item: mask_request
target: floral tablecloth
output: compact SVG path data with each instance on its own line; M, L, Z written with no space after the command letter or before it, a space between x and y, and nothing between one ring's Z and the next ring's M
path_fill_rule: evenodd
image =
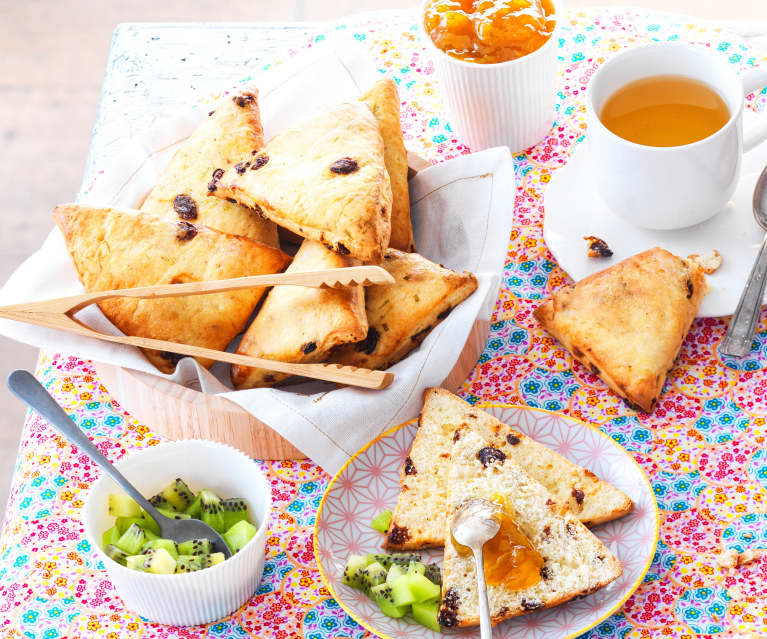
M750 355L741 361L719 357L715 349L727 326L723 319L696 320L653 415L634 412L539 328L531 315L539 300L570 281L542 242L543 193L550 178L585 137L584 87L601 61L624 47L649 41L690 41L708 45L740 70L767 62L767 57L718 29L675 16L597 9L568 13L559 44L562 74L556 127L540 145L515 157L518 189L504 281L486 348L461 393L469 400L525 404L569 414L597 425L632 452L650 477L661 509L661 533L655 558L644 582L619 612L582 636L587 637L702 637L767 636L767 557L728 573L715 560L723 549L767 548L767 313L763 315ZM147 638L240 637L335 639L372 636L349 618L323 587L315 562L311 528L328 476L310 461L258 462L271 482L275 507L267 544L267 561L262 584L247 605L227 618L204 627L174 628L150 623L125 610L84 534L81 521L83 498L98 472L84 455L57 435L40 417L27 417L0 542L0 638L46 639L61 637ZM468 152L458 141L444 117L430 62L418 38L412 14L388 14L386 19L368 15L338 24L333 29L348 31L370 48L383 72L397 79L403 101L403 123L408 146L435 162ZM42 354L36 374L109 458L115 461L134 449L157 444L161 439L125 412L110 396L88 363L71 356ZM752 108L765 109L767 90L748 99ZM328 35L320 35L303 46L315 46Z

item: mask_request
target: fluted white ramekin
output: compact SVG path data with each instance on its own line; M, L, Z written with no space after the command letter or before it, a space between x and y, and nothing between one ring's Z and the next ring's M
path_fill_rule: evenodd
M437 47L425 29L423 21L426 4L430 1L423 0L419 16L421 36L425 41L433 60L435 71L448 113L459 139L475 151L497 146L506 146L513 152L518 152L535 145L548 133L554 121L558 78L557 61L558 39L564 14L560 0L554 0L555 29L549 39L538 50L517 59L495 64L480 64L454 58Z
M106 556L101 547L101 535L114 523L108 514L107 494L122 491L110 478L103 474L91 487L84 506L84 522L87 538L105 565L109 577L128 609L154 622L182 626L208 623L224 617L244 604L258 587L263 571L267 524L271 509L271 492L269 484L255 462L239 451L223 444L202 440L187 440L161 444L134 452L115 464L143 495L151 496L178 477L183 478L194 491L208 487L224 498L242 496L249 504L259 530L252 540L236 554L220 564L204 570L183 574L159 575L130 570Z

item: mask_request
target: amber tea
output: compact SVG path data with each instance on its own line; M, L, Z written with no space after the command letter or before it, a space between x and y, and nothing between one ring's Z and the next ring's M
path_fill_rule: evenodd
M641 79L628 84L614 92L607 100L600 113L600 120L610 131L627 140L642 145L662 147L686 145L706 138L722 128L730 118L729 108L718 93L703 82L682 76L660 75Z

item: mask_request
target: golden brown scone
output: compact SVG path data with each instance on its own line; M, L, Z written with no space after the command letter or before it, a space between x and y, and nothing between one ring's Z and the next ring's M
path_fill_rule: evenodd
M274 137L259 154L245 159L239 170L231 167L219 180L215 194L220 197L232 197L242 204L258 211L278 224L308 239L319 242L339 254L351 256L365 263L380 263L390 238L391 187L384 161L384 147L377 123L369 108L359 101L328 108L318 115Z
M420 345L432 329L446 317L452 309L470 295L477 287L476 277L470 272L459 273L436 264L416 253L406 253L393 249L387 249L382 265L395 279L395 283L388 285L375 285L366 287L366 310L369 327L365 340L340 347L331 354L331 362L373 369L386 369L395 364Z
M146 215L136 211L65 204L55 208L54 218L62 233L83 286L90 292L131 287L213 280L280 272L291 259L278 249L241 236L231 235L183 221L173 222ZM99 302L100 309L126 335L152 338L223 350L243 328L265 289L253 289L151 300L147 299L116 298ZM161 371L171 373L180 357L172 353L145 350L146 357ZM200 359L201 365L210 366L213 361Z
M392 194L391 231L389 246L405 252L414 252L416 249L414 241L410 215L410 204L408 184L408 169L407 152L404 145L400 116L400 101L396 83L389 77L375 83L360 99L370 108L378 123L384 146L384 156L386 168L390 178Z
M140 207L143 212L176 221L181 220L203 225L228 233L245 236L275 247L279 247L276 225L239 204L211 196L210 186L214 186L215 176L222 174L245 156L261 149L264 144L256 91L252 90L223 98L207 118L177 150L160 176L157 184Z
M708 289L704 273L698 265L656 247L627 259L559 291L533 312L537 320L569 350L572 355L607 383L615 392L643 410L650 412L654 406L685 337Z
M362 286L333 289L292 286L275 286L268 294L256 317L247 330L238 348L237 353L281 361L310 363L322 361L334 346L364 339L368 329L365 313L364 290ZM331 252L318 243L304 240L287 272L303 272L355 266L357 262L351 258ZM237 389L272 385L289 377L289 375L256 368L232 366L232 381Z

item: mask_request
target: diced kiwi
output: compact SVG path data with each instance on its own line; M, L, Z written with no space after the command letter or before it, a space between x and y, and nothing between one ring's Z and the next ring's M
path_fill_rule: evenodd
M425 565L418 561L411 561L408 566L407 570L407 574L415 574L424 575L425 571Z
M102 548L106 548L109 544L113 545L116 544L119 539L121 534L115 525L107 530L102 534Z
M126 567L127 567L133 570L144 571L144 563L148 557L145 555L135 555L133 556L128 556L126 559Z
M201 516L201 499L199 493L190 505L185 511L186 514L190 515L190 517L199 519Z
M396 606L406 606L411 604L416 600L415 596L409 586L410 575L405 574L394 580L388 585L391 587L392 603Z
M154 540L146 541L143 545L141 549L142 554L146 554L151 551L156 549L163 548L175 559L178 557L179 553L176 543L169 539L158 538Z
M431 601L428 602L414 602L411 607L411 612L414 620L419 624L436 632L442 632L438 620L439 603Z
M213 492L207 489L200 490L201 520L210 526L219 533L224 533L225 529L224 524L224 516L220 498Z
M392 516L392 510L384 510L375 516L370 523L370 527L380 532L385 533L388 531L391 522Z
M403 617L409 611L409 606L403 606L399 607L394 605L392 595L392 591L389 585L384 583L373 587L371 590L370 595L373 600L380 608L384 614L390 617L397 618Z
M381 563L375 562L365 567L363 578L363 582L364 590L369 592L374 587L386 583L387 571L386 569Z
M134 523L123 533L115 545L127 555L138 555L145 541L145 535L144 531L141 527Z
M151 497L147 500L156 508L163 508L169 510L175 510L174 506L161 494L159 493Z
M398 606L410 604L414 602L422 602L434 600L441 595L441 588L419 573L413 574L406 574L394 580L390 585L392 589L393 603Z
M362 577L363 572L367 566L367 562L365 556L352 554L348 558L343 572L342 581L345 585L361 590L363 588Z
M442 577L441 570L438 565L434 564L426 564L425 567L424 576L438 586L442 586Z
M144 565L144 569L148 572L158 574L171 574L175 572L176 562L169 552L164 548L157 548L147 555Z
M180 573L193 572L202 569L201 560L201 556L180 555L176 561L176 567L175 572Z
M208 539L194 539L179 543L178 546L178 551L180 555L184 555L197 556L209 554L212 550L212 542Z
M204 555L200 557L201 568L208 568L219 564L225 562L225 555L220 552Z
M147 529L144 529L146 541L148 541L155 540L160 538L159 535L158 535Z
M243 520L238 522L227 531L223 533L223 537L233 554L242 549L255 535L257 531L256 527L248 521ZM205 514L203 504L203 522ZM204 505L204 497L203 502Z
M115 519L115 526L121 536L130 526L134 524L145 530L150 530L156 534L159 534L160 530L158 525L152 520L145 519L144 517L119 517Z
M179 520L186 519L190 519L191 516L183 512L179 512L174 510L170 510L165 508L157 508L158 512L163 515L171 519Z
M156 521L146 512L142 512L141 521L137 521L136 523L147 531L151 531L153 533L158 536L160 535L160 528Z
M106 555L118 563L126 566L126 560L128 555L119 548L113 544L109 544L104 547L104 551Z
M246 500L242 498L229 498L221 501L221 505L224 517L224 529L227 530L240 521L245 520L250 520L250 513L248 504Z
M108 494L108 515L115 517L140 517L142 512L140 507L137 502L127 495L121 494Z
M397 564L406 569L412 561L420 562L422 556L416 553L395 552L390 554L368 554L366 558L368 564L375 562L381 563L387 569L391 567L392 565Z
M407 573L399 564L394 564L388 569L386 581L389 584L397 578Z
M167 486L160 494L176 510L183 513L193 502L195 498L194 494L187 485L181 478L176 478L174 482Z

